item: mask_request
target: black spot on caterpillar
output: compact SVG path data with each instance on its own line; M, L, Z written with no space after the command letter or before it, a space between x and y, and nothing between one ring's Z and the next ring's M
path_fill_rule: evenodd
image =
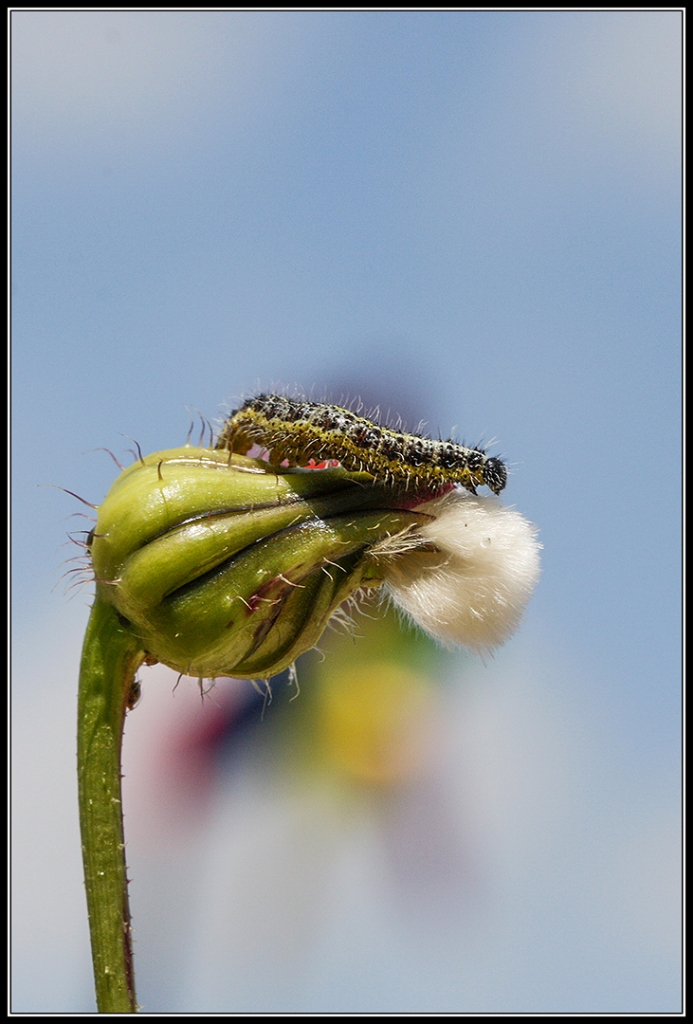
M368 471L378 482L414 489L438 491L453 484L460 484L475 494L476 486L485 485L498 495L507 483L507 469L499 458L488 457L482 449L465 447L451 440L436 440L391 429L338 406L264 394L248 400L228 418L215 447L245 454L256 444L267 450L272 465L306 466L309 461L337 460L348 471Z

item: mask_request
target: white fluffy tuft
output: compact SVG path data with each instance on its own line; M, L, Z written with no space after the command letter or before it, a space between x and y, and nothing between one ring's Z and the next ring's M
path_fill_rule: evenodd
M511 508L504 506L494 497L476 497L456 490L415 509L436 517L416 532L437 550L415 550L399 554L386 562L385 579L387 589L394 600L421 627L440 640L465 646L477 652L487 651L505 642L516 629L540 573L539 545L536 527Z

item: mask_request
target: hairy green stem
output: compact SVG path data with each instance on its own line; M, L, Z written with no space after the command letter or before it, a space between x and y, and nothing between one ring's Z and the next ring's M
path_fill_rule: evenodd
M80 820L85 881L98 1012L117 1013L138 1011L135 996L125 858L121 790L121 750L124 721L135 673L145 656L141 644L98 589L86 632L81 663L78 708L78 775Z

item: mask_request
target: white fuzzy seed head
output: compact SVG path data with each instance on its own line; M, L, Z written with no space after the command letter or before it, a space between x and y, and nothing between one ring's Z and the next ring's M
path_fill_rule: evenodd
M514 632L540 574L539 544L536 527L511 508L502 505L496 498L471 496L455 490L416 509L436 518L416 531L436 550L414 550L402 553L388 561L385 576L386 588L393 599L419 626L443 642L463 645L477 652L487 651L505 642Z

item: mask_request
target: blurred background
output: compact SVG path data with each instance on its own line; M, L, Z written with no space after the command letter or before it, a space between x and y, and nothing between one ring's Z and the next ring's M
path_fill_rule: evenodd
M680 1007L680 707L681 13L676 11L15 11L11 14L13 317L13 1009L17 1012L90 1012L94 1007L78 834L74 748L77 672L91 589L70 587L71 532L89 528L88 510L57 485L98 505L118 471L103 447L129 463L133 437L146 452L182 445L197 413L215 422L258 389L290 389L337 402L357 398L430 433L489 443L513 471L503 498L541 527L543 576L517 636L491 659L443 651L372 606L351 637L337 630L298 665L299 696L286 678L274 680L269 708L247 683L221 679L202 702L196 683L159 667L141 670L142 701L128 717L125 739L125 820L139 1001L149 1012L676 1012Z

